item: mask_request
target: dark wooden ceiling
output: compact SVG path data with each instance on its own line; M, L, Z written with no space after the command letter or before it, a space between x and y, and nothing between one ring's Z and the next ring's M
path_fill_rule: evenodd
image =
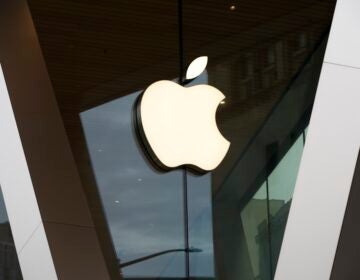
M68 0L28 0L49 72L62 111L80 111L100 103L143 88L153 81L159 79L170 79L178 76L178 35L177 0L141 0L133 1L107 0L103 1L85 0L72 1ZM328 19L331 8L330 1L301 0L297 1L277 0L235 1L213 0L194 1L183 0L184 40L186 63L192 60L197 53L208 51L214 60L223 57L283 32L315 20L319 21ZM250 37L249 31L282 18L282 22ZM235 10L230 9L231 4L236 6Z

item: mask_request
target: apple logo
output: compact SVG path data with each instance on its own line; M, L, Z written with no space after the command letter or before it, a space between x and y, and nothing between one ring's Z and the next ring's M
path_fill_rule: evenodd
M203 172L214 170L221 162L227 153L231 143L223 137L218 128L216 122L216 112L220 103L225 97L219 90L214 87L204 84L188 87L184 87L174 82L167 80L161 80L152 84L140 95L136 105L135 118L138 133L141 141L152 161L163 170L168 170L185 165L198 171ZM194 79L198 76L205 70L207 63L207 57L199 57L192 62L187 70L186 77L187 81Z

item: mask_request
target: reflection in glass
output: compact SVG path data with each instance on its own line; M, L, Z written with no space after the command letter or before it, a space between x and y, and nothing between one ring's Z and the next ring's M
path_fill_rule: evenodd
M134 132L132 117L134 104L139 93L134 93L81 113L81 119L94 172L116 252L121 263L129 261L164 250L184 248L184 228L183 224L182 175L182 171L174 171L166 173L159 173L149 166L137 142ZM145 276L182 277L184 273L184 254L180 252L167 255L132 266L126 267L122 270L124 276L138 277Z
M268 227L267 188L266 183L264 183L253 197L247 204L241 212L240 216L243 229L242 242L244 243L247 250L243 252L242 257L239 261L250 263L248 269L240 271L238 275L240 279L261 279L266 280L271 279L271 276L269 268L269 244L268 240L269 236Z
M273 279L285 229L297 176L304 145L304 130L297 138L252 198L247 203L241 212L241 218L244 230L243 237L247 246L248 254L244 257L250 262L251 266L250 274L245 275L243 270L239 275L246 277L243 279Z
M212 220L211 189L211 174L207 174L202 176L198 176L188 173L188 184L189 188L188 193L189 215L189 238L190 248L198 249L199 252L190 254L190 274L192 278L209 278L211 279L215 277L214 262Z
M271 235L272 259L273 270L275 270L277 262L279 256L285 228L293 194L304 145L303 133L298 138L273 171L268 178L269 194L269 208L271 219L270 223Z

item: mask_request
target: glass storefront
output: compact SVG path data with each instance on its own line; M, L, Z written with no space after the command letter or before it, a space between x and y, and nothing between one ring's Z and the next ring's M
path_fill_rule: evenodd
M318 1L314 0L287 1L279 0L229 1L83 1L41 1L29 0L29 4L67 133L107 261L117 265L109 267L115 277L120 274L126 279L171 279L268 280L273 279L305 140L305 130L308 125L335 3L335 0ZM212 172L200 175L186 168L162 172L153 167L144 153L134 129L134 108L137 97L153 82L161 80L181 81L187 67L195 58L206 55L209 59L207 70L187 85L208 84L221 90L226 98L217 111L217 123L221 132L231 143L229 152L219 167Z

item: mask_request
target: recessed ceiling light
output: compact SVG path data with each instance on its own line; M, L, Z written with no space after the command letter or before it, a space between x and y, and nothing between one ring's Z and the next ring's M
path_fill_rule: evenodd
M232 11L236 10L236 6L235 5L231 5L230 8L231 12Z

